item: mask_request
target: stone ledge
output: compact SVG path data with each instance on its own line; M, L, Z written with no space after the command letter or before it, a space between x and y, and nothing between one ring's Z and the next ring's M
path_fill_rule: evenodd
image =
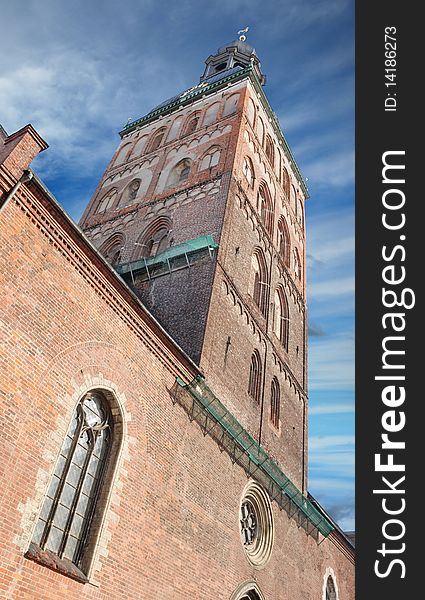
M49 550L44 550L34 543L32 541L24 557L44 566L56 572L71 578L81 583L88 583L89 581L86 575L69 560L65 558L60 558L55 554Z

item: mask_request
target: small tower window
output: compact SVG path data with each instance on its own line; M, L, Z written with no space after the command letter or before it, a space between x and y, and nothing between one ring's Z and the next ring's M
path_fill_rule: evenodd
M270 416L272 424L277 428L279 428L280 420L280 387L277 378L273 377L271 385L271 411Z
M266 145L265 149L266 155L271 165L274 167L274 145L272 140L270 136L268 135L267 134L266 141Z
M246 179L247 180L250 187L253 187L254 183L254 170L253 168L251 159L248 157L244 157L243 166L243 172Z
M289 327L289 310L286 295L283 289L280 287L275 291L274 298L274 333L287 351L288 349Z
M285 265L285 266L290 267L290 238L288 228L285 220L283 216L278 220L278 239L277 241L279 254Z
M207 152L202 159L199 169L201 171L212 168L218 164L220 159L220 148L216 146L212 146Z
M268 233L271 235L273 234L273 207L271 198L267 186L263 183L260 187L258 194L257 205L261 220Z
M159 148L161 144L164 137L165 132L165 128L163 128L156 133L153 138L149 149L150 152L154 151Z
M259 352L255 350L251 357L250 371L249 375L248 390L248 394L255 400L257 404L260 404L261 394L261 390L262 368Z
M293 268L295 275L295 277L299 279L301 281L302 277L301 276L301 263L298 250L297 248L294 248L293 257Z
M267 269L264 256L261 250L258 248L252 257L253 281L252 290L252 296L254 301L264 316L267 314L268 296L269 288L267 278Z
M169 174L167 181L166 188L174 187L178 185L188 179L190 172L192 164L192 159L186 158L178 162L172 169Z
M184 130L184 135L189 135L193 133L197 128L199 121L199 116L197 115L195 116L189 120Z
M225 70L227 66L227 63L225 62L221 62L223 63L219 63L215 68L215 71L218 72Z

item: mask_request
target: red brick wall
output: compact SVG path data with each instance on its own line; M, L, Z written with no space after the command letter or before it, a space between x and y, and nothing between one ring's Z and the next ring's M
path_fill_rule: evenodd
M1 405L0 434L0 597L31 600L84 599L228 600L242 581L255 580L267 600L286 598L310 600L322 599L325 570L331 567L336 575L340 600L354 599L353 565L330 538L320 545L273 503L275 540L270 562L261 570L249 565L240 540L238 517L239 504L247 479L241 468L190 420L180 406L172 404L168 391L177 375L188 380L196 372L160 333L108 269L95 256L47 198L38 200L25 189L20 191L0 218L0 258L3 276L0 310L3 343L0 357ZM123 442L98 543L89 584L81 584L24 558L48 483L72 413L81 395L91 387L107 388L115 395L123 419Z

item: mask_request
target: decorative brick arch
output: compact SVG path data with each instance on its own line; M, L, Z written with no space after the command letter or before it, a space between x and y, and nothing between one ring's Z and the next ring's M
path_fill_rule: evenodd
M132 260L136 260L145 257L154 256L164 250L170 245L169 242L168 235L172 228L172 220L167 216L162 216L158 217L152 222L148 226L139 237L135 245L132 256Z

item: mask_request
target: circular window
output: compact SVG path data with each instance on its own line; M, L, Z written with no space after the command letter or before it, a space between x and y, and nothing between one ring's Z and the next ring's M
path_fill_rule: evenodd
M273 520L271 504L269 497L263 488L254 481L250 481L247 485L243 493L240 508L239 520L241 540L244 549L248 559L251 564L258 567L265 565L270 556L273 544L274 534Z

